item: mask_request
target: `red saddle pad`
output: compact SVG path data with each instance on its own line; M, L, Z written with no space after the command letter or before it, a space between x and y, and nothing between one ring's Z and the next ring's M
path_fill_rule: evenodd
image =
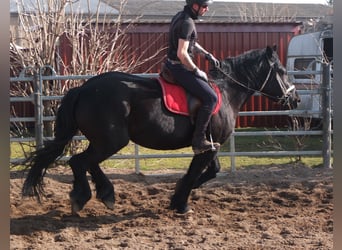
M185 90L182 86L174 84L171 84L165 81L162 77L158 77L158 80L161 86L163 94L163 98L165 105L169 111L179 114L190 116L188 107L187 96ZM218 97L218 101L216 106L214 110L213 109L213 114L215 114L219 111L221 104L221 94L216 84L212 84L213 88L215 91Z

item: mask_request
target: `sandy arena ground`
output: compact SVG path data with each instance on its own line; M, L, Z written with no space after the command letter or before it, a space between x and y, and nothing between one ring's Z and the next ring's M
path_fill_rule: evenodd
M115 210L111 211L93 197L78 216L70 216L69 192L73 181L71 168L60 166L49 170L45 179L47 198L40 204L31 199L22 199L20 191L23 183L23 173L12 171L10 183L11 187L11 234L10 239L11 249L132 249L247 249L255 250L260 249L333 249L333 175L332 170L319 168L312 169L301 165L287 165L259 166L241 169L235 173L223 172L218 177L191 193L189 204L194 212L182 216L167 209L176 182L185 172L167 170L137 175L130 170L104 169L105 172L115 186L116 198Z

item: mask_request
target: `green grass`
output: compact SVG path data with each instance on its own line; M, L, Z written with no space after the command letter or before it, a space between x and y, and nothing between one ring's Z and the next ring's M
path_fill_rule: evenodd
M235 145L236 151L271 151L284 150L288 151L305 150L321 150L322 146L322 136L316 135L315 136L311 135L312 136L241 136L235 137ZM267 129L259 128L260 129L252 128L241 128L236 130L236 132L267 131ZM225 150L229 151L229 143L226 143L226 147Z
M286 136L243 136L239 137L235 137L235 152L262 151L272 151L283 150L290 151L297 150L301 148L305 150L320 150L322 146L322 141L321 136L304 136L300 137ZM282 164L301 162L310 167L319 165L323 163L323 159L319 156L311 157L306 156L298 157L294 156L254 157L239 156L241 157L235 157L235 162L236 168L259 165ZM176 169L186 170L191 162L191 157L176 157L178 158L146 159L139 159L140 168L142 171L147 170ZM135 169L135 159L110 159L101 163L102 167ZM24 152L29 152L34 149L34 143L21 144L17 143L11 143L11 158L17 158L24 157ZM151 150L139 146L139 154L192 154L191 147L178 150L166 151ZM231 157L225 156L220 158L222 170L227 170L231 168ZM135 150L133 144L131 143L117 154L119 155L133 155ZM230 147L229 141L221 147L221 152L229 152ZM250 131L263 130L265 129L246 128L244 129L236 129L236 131ZM82 142L79 148L86 148L87 142Z

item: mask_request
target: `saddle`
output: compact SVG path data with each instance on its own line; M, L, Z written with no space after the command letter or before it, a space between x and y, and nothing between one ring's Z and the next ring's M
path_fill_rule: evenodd
M189 93L187 93L183 87L177 84L169 69L168 69L164 63L162 63L161 73L157 79L162 89L163 98L166 108L171 112L187 116L191 116L190 117L193 122L201 103L200 100ZM218 97L218 101L215 108L214 107L213 114L218 113L222 101L221 94L217 85L213 83L208 83L213 89L216 93Z

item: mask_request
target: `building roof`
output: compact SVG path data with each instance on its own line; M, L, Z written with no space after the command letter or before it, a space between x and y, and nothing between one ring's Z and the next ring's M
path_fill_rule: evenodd
M220 1L216 2L209 6L209 12L200 19L205 22L219 22L223 23L240 22L302 22L310 20L318 21L333 15L333 10L332 6L317 4L301 4L267 3L239 2ZM128 22L132 21L146 23L156 23L160 22L165 23L169 22L176 12L182 10L185 4L185 0L127 0L123 1L111 0L74 0L71 9L71 4L67 4L66 9L66 13L76 12L86 14L86 13L95 14L98 10L100 15L104 15L116 17L120 12L121 7L120 4L124 4L122 12L124 21ZM37 2L40 2L43 10L47 10L47 0L22 0L19 5L21 11L28 12L37 12ZM11 15L17 15L18 11L17 0L10 0L10 11Z
M215 2L209 6L209 11L201 20L208 22L249 22L274 22L303 21L312 18L317 19L322 18L328 15L332 15L332 7L327 5L317 4L292 4L270 3L235 2L234 2L225 1ZM126 20L133 19L140 15L139 22L169 22L173 15L184 7L186 1L182 0L127 0L123 13ZM101 0L118 10L120 1L113 0Z
M95 0L75 0L67 3L65 7L65 13L68 14L77 12L78 13L89 14L87 13L94 14L98 13L102 15L109 13L113 15L117 15L119 13L117 9L112 7L103 1ZM53 8L59 8L58 4L57 6L51 5L49 9L47 0L26 0L20 1L14 0L10 0L10 14L14 15L18 14L18 6L20 11L21 12L30 13L38 11L37 3L40 3L40 7L42 11L47 12Z

